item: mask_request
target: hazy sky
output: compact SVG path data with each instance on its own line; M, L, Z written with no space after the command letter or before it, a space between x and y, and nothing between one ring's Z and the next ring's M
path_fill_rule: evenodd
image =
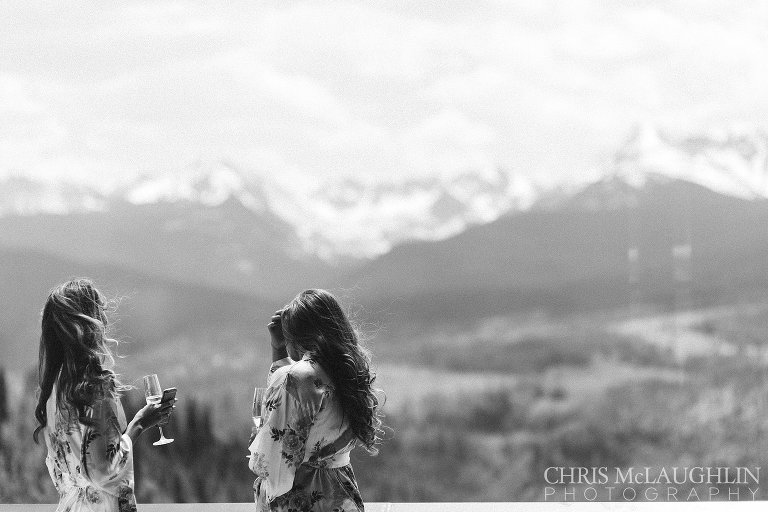
M39 175L100 173L106 180L144 173L173 172L198 159L224 158L264 174L289 170L310 175L409 176L499 164L537 178L573 175L602 164L638 122L686 130L737 123L765 128L768 115L768 3L757 1L578 1L399 1L225 2L1 0L0 7L0 174L25 171Z

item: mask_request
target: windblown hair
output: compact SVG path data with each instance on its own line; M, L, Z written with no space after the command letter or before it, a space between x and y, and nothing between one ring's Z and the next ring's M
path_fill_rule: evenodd
M382 432L378 398L373 387L375 375L370 368L370 354L360 345L357 333L335 297L329 292L319 289L309 289L299 294L282 310L281 321L283 332L287 342L292 343L323 368L332 381L344 415L348 419L351 430L370 454L374 455L378 453L376 445L380 443Z
M107 330L108 320L105 312L106 304L104 299L89 279L74 279L58 286L50 291L42 313L38 371L39 375L39 393L35 416L39 424L34 433L34 439L37 443L39 432L47 425L46 404L56 382L58 408L72 424L75 418L85 424L91 424L86 415L87 409L97 400L115 396L124 388L111 368L114 364L114 357L108 345Z

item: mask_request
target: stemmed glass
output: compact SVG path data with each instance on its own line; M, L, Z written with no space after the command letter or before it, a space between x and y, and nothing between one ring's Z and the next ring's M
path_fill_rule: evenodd
M162 399L163 392L159 382L157 374L152 374L144 377L143 380L146 400L147 404L160 404ZM161 438L152 444L156 446L168 444L174 441L174 439L165 438L161 425L157 425L160 431Z
M251 443L263 424L263 405L266 388L255 387L252 406L252 418L253 424L251 436ZM245 458L251 458L250 452Z
M266 388L256 387L254 391L252 410L252 417L254 428L258 429L262 426L263 422L263 404Z

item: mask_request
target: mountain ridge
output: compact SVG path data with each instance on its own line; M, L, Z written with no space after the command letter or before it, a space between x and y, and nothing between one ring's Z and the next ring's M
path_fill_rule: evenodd
M493 220L513 209L527 208L533 200L533 186L523 177L498 169L479 173L467 172L451 177L437 178L417 178L376 184L360 180L344 179L311 188L286 185L277 180L270 181L256 173L249 173L226 161L195 162L180 173L138 177L105 194L86 184L61 182L49 183L22 176L10 176L0 182L0 217L42 214L64 215L73 213L102 212L131 205L139 207L155 204L180 204L215 208L227 202L236 201L257 215L271 216L293 231L307 256L316 256L330 263L375 257L386 252L399 243L412 239L442 239L460 232L468 226Z
M594 179L575 178L558 185L542 186L519 173L497 168L467 170L456 174L379 180L357 178L329 179L311 184L264 174L256 170L239 166L227 160L198 160L177 173L142 176L107 191L98 190L86 183L44 182L20 175L0 179L0 216L100 212L124 205L171 203L217 207L232 199L258 215L273 216L286 229L291 229L301 246L292 253L295 258L301 253L317 257L331 264L341 264L378 257L400 244L415 240L441 240L457 235L471 226L492 222L500 217L536 209L556 209L566 204L574 208L573 197L607 179L634 189L642 188L648 182L666 179L689 181L723 194L746 199L768 198L768 135L763 131L738 128L697 133L671 134L649 125L637 125ZM620 207L615 205L584 203L585 208Z

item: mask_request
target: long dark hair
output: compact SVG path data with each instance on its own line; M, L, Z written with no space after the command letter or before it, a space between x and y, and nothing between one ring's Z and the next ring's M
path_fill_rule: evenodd
M108 396L115 397L118 392L125 389L110 368L114 363L114 357L109 347L106 333L108 322L105 310L106 304L102 295L89 279L73 279L58 286L50 291L42 313L38 371L39 375L39 393L35 416L39 425L34 432L34 440L38 443L38 434L47 425L46 404L57 382L57 408L65 414L71 424L75 418L88 425L90 421L86 416L86 410L94 401Z
M281 311L281 322L286 341L294 344L324 369L332 381L344 415L348 419L351 430L369 453L375 454L379 451L376 446L380 441L382 432L378 398L373 387L375 375L370 368L370 355L359 343L358 335L336 298L329 292L319 289L308 289L299 294Z

